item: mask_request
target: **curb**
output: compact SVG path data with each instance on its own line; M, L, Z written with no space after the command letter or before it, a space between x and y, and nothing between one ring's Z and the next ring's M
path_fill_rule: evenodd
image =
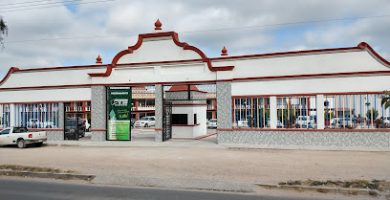
M366 189L347 188L327 187L307 186L299 186L279 185L260 184L255 185L266 189L289 190L298 191L313 191L321 193L332 193L336 194L353 195L363 195L374 196L378 196L381 194L378 190Z
M4 170L0 170L0 176L14 176L23 177L42 178L48 178L66 180L75 180L92 181L95 177L95 175L83 175L79 174L63 173L59 173L41 172L21 171Z
M47 143L46 146L51 146L66 147L79 147L83 145L77 144L61 144L51 143Z
M135 187L155 188L166 189L194 190L201 191L224 192L242 193L249 194L255 192L255 186L251 183L247 183L235 182L219 180L201 179L195 178L186 178L182 177L180 178L158 177L133 176L129 177L105 175L101 176L97 176L92 182L93 184L108 185L113 185Z
M218 134L217 133L216 131L215 133L213 133L201 136L194 138L195 140L199 140L207 138Z
M80 148L84 147L88 148L92 147L107 148L196 148L217 149L226 149L226 147L220 146L216 144L217 145L203 145L205 146L199 145L184 145L178 144L180 145L174 145L170 143L168 143L165 145L161 145L161 143L156 144L152 145L146 144L131 144L125 145L121 144L117 145L109 144L99 144L89 143L85 144L77 143L48 143L44 146L51 147L80 147ZM193 141L197 141L199 140L195 140Z

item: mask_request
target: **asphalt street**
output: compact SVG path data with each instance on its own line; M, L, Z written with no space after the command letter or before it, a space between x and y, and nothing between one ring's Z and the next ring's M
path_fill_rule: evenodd
M0 199L9 200L23 200L27 199L32 200L48 200L54 199L58 200L67 199L76 199L80 200L85 199L92 199L96 200L105 199L110 199L115 200L119 199L142 200L200 200L204 199L211 200L250 200L254 199L261 200L298 200L298 198L275 197L263 196L258 196L238 194L227 193L209 192L164 190L159 189L139 188L129 188L109 186L100 186L87 184L59 183L50 181L48 182L26 179L10 179L0 178Z

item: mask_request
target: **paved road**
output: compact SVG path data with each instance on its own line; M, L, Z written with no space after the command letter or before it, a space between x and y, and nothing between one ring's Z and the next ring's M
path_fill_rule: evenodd
M86 199L91 200L110 199L151 200L201 200L205 199L210 200L245 200L249 200L253 199L262 200L299 200L296 198L285 198L261 196L255 196L224 193L199 192L193 191L182 191L166 190L137 188L129 188L106 186L101 186L82 184L59 183L55 182L47 182L31 180L13 179L8 179L0 178L0 199L19 200L23 200L27 199L32 200L45 200L54 199L58 200L67 199L75 199L79 200Z

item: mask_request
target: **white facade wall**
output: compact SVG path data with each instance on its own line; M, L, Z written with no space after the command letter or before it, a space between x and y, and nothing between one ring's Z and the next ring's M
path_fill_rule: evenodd
M91 83L91 78L88 73L104 72L106 68L103 66L98 68L94 67L93 68L73 69L50 70L32 71L24 71L12 73L10 77L1 85L0 84L0 89L3 88L28 87L35 86L50 86L73 85L82 85Z
M364 50L355 50L353 51L337 52L325 53L327 52L316 53L296 54L292 55L276 56L263 57L241 58L230 60L216 60L212 62L216 66L235 66L233 71L232 78L264 77L271 76L283 76L307 74L315 74L338 73L352 72L375 71L381 71L390 70L390 68L378 61L368 52Z
M5 91L0 91L0 103L23 103L44 102L52 102L75 101L91 101L91 88L54 88L52 89L29 90Z
M164 82L169 83L175 82L198 81L211 81L216 80L216 74L210 71L205 63L195 63L185 64L177 63L179 64L161 65L137 66L121 66L117 68L114 68L110 76L108 77L99 77L93 78L92 83L95 84L111 84L120 83L131 84L148 83L152 84Z

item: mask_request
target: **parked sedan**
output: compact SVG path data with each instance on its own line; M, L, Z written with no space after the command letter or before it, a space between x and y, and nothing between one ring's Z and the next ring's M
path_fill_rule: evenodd
M147 128L148 127L155 126L155 116L144 116L146 117L142 117L139 121L138 119L134 124L134 127L143 127Z
M248 121L246 120L238 120L237 123L237 127L248 127Z
M217 120L215 119L211 119L207 121L207 127L210 128L217 128Z

